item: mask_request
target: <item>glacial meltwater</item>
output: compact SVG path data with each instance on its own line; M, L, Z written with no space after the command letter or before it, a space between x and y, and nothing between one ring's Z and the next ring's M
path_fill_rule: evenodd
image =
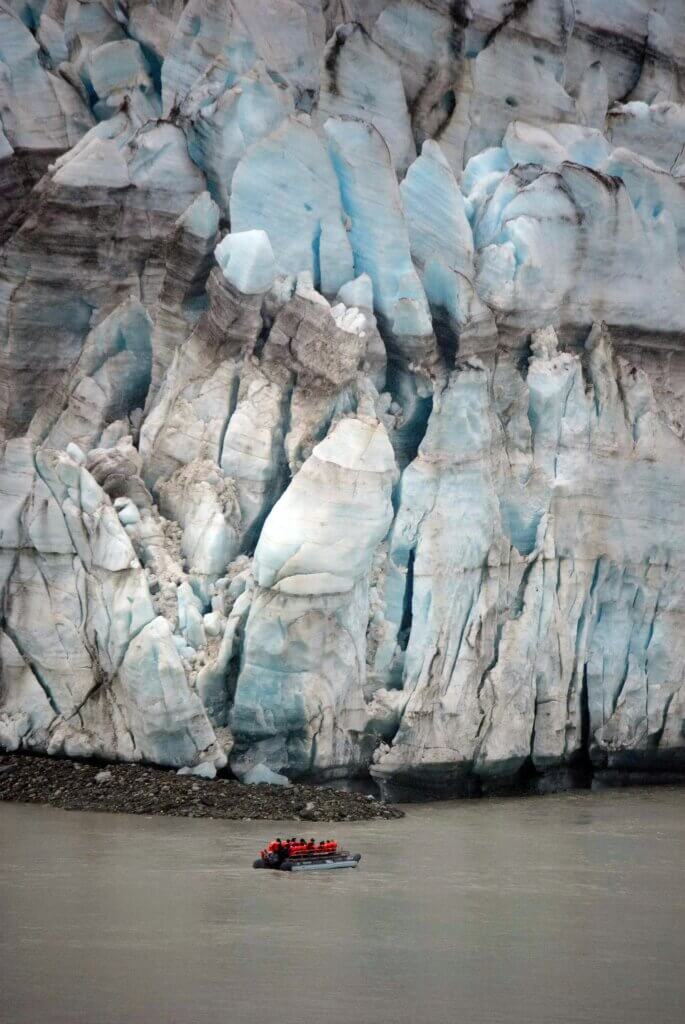
M683 1024L685 1010L685 790L656 788L408 806L404 820L319 826L124 816L69 812L31 805L0 805L0 981L2 1024L393 1024L615 1024ZM303 831L334 835L363 856L358 870L297 875L252 870L252 857L269 836Z

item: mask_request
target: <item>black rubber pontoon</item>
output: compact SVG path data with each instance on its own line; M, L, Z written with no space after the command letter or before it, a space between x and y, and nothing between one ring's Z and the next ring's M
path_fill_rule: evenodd
M361 854L353 854L342 853L329 858L312 859L302 858L295 860L288 859L279 864L268 864L260 858L254 861L253 867L274 870L297 872L305 871L330 870L349 868L356 868L361 858Z

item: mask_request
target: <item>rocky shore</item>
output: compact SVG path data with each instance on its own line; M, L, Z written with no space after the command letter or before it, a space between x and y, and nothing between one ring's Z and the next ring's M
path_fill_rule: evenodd
M48 804L68 810L83 810L223 819L255 819L319 821L343 821L398 818L404 816L402 811L365 795L306 785L277 786L264 784L246 785L232 779L217 778L212 780L191 776L178 776L175 771L134 764L96 764L26 755L0 755L0 801Z

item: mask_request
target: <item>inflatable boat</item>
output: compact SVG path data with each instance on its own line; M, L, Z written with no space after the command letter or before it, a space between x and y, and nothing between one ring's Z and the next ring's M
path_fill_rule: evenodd
M253 864L253 868L259 868L292 872L330 870L356 867L361 858L361 854L352 854L340 848L335 840L324 840L317 842L313 839L307 840L294 838L285 840L278 838L267 844Z

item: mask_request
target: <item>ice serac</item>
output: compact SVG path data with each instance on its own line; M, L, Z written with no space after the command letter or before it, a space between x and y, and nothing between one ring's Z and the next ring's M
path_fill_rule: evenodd
M453 361L457 346L463 354L476 347L480 351L497 338L492 312L480 301L475 288L474 247L472 230L467 215L465 201L454 174L439 145L430 139L423 144L422 153L411 166L401 186L402 202L408 228L412 259L420 271L436 329L441 336L449 359Z
M415 155L415 147L401 74L397 64L372 40L360 24L347 24L338 28L327 45L323 59L323 79L318 108L320 115L344 116L368 122L376 128L386 141L396 170L402 175Z
M339 180L344 208L351 221L350 234L355 273L367 273L373 284L376 308L386 321L389 332L396 340L399 351L404 358L430 362L436 349L425 292L411 258L407 225L403 216L399 190L387 142L371 124L357 120L329 119L324 126L329 139L332 159Z
M374 40L399 68L411 121L413 136L419 146L427 138L440 138L453 113L457 100L455 90L460 79L464 52L465 4L426 5L407 0L392 0L381 6L380 13L371 30Z
M278 272L284 274L310 273L316 286L324 293L334 295L340 286L353 276L350 246L345 229L338 182L324 145L304 114L287 120L271 134L251 147L237 166L234 175L230 210L232 231L241 232L259 228L267 233L273 250Z
M226 427L221 456L221 470L235 482L241 513L242 542L253 548L265 518L287 484L288 473L295 473L339 416L357 409L368 387L365 374L384 377L385 360L379 361L379 344L385 357L372 313L339 303L332 307L312 286L310 277L301 274L294 292L277 312L259 357L253 356L241 376L237 405Z
M404 620L399 620L400 599L387 602L396 626L407 702L392 746L378 752L373 774L402 786L468 792L504 778L511 780L528 761L541 772L582 770L588 752L598 771L648 764L678 765L683 753L672 749L670 715L681 715L683 654L678 632L683 610L677 594L682 584L682 537L668 513L682 504L683 479L671 475L683 445L659 419L647 376L614 355L606 330L596 324L585 343L585 371L579 354L560 353L551 328L534 335L533 353L525 383L510 364L496 367L493 387L484 367L458 370L434 410L416 460L403 476L399 511L391 534L388 594L404 593ZM519 414L502 423L498 392L511 408L515 382ZM653 617L659 607L670 609L655 630ZM455 513L459 526L452 535L447 526ZM410 618L408 641L398 630Z
M34 417L28 431L29 436L51 448L66 449L69 444L76 444L85 452L97 447L104 429L115 421L126 420L131 413L142 408L150 385L152 321L140 301L132 299L120 305L89 334L69 380L60 383L67 386L57 388Z
M156 762L210 775L227 763L246 781L367 774L395 795L474 793L515 786L539 791L580 782L685 776L685 584L682 522L685 492L685 7L680 0L188 0L0 0L0 745L7 748Z
M49 753L183 764L206 759L219 764L226 762L199 700L190 688L166 620L156 617L145 574L111 502L85 468L66 454L47 450L34 455L27 439L7 442L0 474L4 510L1 528L3 633L0 642L3 660L3 704L0 710L0 733L11 750L20 745Z
M3 4L0 8L0 124L4 138L14 154L15 171L19 180L23 179L25 189L42 175L47 162L45 156L50 153L53 157L73 146L93 124L93 116L81 93L57 65L53 67L45 60L39 44L11 4ZM11 157L7 150L3 156Z
M257 64L249 73L240 77L230 87L225 83L210 86L202 83L186 99L182 108L190 153L205 172L209 189L224 214L228 216L235 169L249 147L258 140L271 134L294 110L291 94L273 81L262 64Z
M171 37L167 54L161 69L162 116L169 117L188 95L196 82L210 75L215 66L217 72L226 71L227 53L233 22L233 5L224 3L220 0L190 0L182 10Z
M176 351L164 378L156 399L141 428L140 445L146 482L153 488L180 468L198 459L218 461L223 434L234 403L239 378L237 357L242 343L255 341L262 325L260 314L261 295L249 301L227 283L218 268L213 268L208 282L209 306L190 335Z
M240 291L246 294L255 294L268 291L273 284L276 274L276 266L269 238L266 232L259 230L253 230L244 232L235 232L227 235L215 250L216 257L226 279Z
M383 426L368 416L343 418L305 463L266 520L255 553L255 591L245 629L243 656L232 715L232 726L236 742L231 763L241 775L256 763L297 775L312 772L320 774L363 767L370 753L363 739L368 719L363 691L369 594L369 573L374 550L386 533L392 518L391 493L395 472L393 451Z

